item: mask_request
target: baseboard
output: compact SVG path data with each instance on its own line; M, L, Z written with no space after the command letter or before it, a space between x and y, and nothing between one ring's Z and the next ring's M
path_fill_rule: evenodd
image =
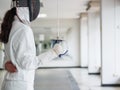
M100 75L100 73L87 73L90 75Z
M0 70L5 70L2 68L0 68Z
M101 84L101 86L106 87L120 87L120 84Z
M56 68L54 69L61 68L80 68L80 66L71 66L69 67L40 67L37 69L53 69Z
M89 68L87 67L79 66L81 67L79 68Z

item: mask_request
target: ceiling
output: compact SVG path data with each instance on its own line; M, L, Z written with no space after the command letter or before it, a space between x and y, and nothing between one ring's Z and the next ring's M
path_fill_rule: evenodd
M38 24L41 20L42 19L42 22L44 19L46 20L47 19L51 20L49 19L59 19L57 18L64 19L76 19L80 17L80 13L85 12L86 12L87 4L88 6L88 1L91 1L89 0L39 0L43 3L43 7L41 7L40 11L41 15L42 13L47 14L47 17L46 18L38 18L35 22L32 23L32 27L35 27L37 22ZM2 19L4 15L5 12L9 9L11 4L11 0L0 0L0 19ZM53 33L58 32L55 29L55 27L51 28L52 27L43 26L39 26L39 23L37 26L38 29L35 30L36 33L44 33L42 34L46 33L47 30L47 33ZM70 28L68 27L62 27L64 28L60 31L63 32L64 32L68 30ZM49 31L48 29L49 27ZM46 30L43 30L44 29ZM42 30L44 31L41 31Z
M79 18L79 16L81 12L85 12L87 7L88 1L90 0L42 0L43 4L43 9L42 7L40 13L45 13L49 16L46 18L57 18L58 17L57 14L59 15L59 18Z
M83 12L85 12L87 7L88 1L90 0L40 0L43 4L43 6L40 11L40 13L43 13L47 14L47 18L56 18L58 17L57 14L59 14L59 17L63 18L78 18L80 13ZM0 0L0 16L2 19L4 12L5 14L5 11L9 9L11 4L11 0Z

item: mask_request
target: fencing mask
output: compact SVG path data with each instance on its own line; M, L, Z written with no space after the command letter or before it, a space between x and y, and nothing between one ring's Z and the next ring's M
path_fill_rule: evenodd
M23 21L25 20L28 21L32 21L36 19L39 13L40 9L40 1L38 0L12 0L13 2L12 3L12 7L16 7L17 11L17 14L19 18Z

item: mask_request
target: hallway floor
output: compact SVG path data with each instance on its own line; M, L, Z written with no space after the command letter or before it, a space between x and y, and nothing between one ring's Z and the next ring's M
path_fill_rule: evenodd
M113 86L107 87L101 87L101 81L100 77L102 76L98 75L88 75L88 70L87 69L73 68L74 69L70 69L70 70L77 82L79 86L80 90L120 90L120 87L111 87Z
M108 87L101 87L101 84L100 75L88 75L88 73L87 69L75 68L58 68L54 70L69 70L70 71L77 82L79 86L80 90L120 90L120 87L110 87L112 86ZM0 88L1 86L1 85L5 71L1 70L0 71ZM45 72L49 71L50 72L51 70L51 73L54 69L39 69L38 72L40 70L40 73L43 73L41 71L47 71Z

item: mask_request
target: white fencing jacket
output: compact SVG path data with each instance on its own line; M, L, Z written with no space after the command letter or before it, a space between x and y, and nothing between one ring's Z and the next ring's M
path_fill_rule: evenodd
M13 73L11 73L7 72L5 78L5 82L10 81L11 81L11 83L15 81L21 82L21 81L25 83L30 83L31 86L32 85L34 84L34 79L35 69L37 69L40 65L45 63L50 60L56 57L57 57L57 55L54 51L53 49L49 50L49 51L38 56L36 56L36 50L35 45L34 38L32 30L29 26L24 24L19 21L19 19L15 18L15 21L13 23L9 38L9 42L6 44L5 45L5 60L4 64L7 60L11 60L12 63L16 66L17 70L17 72ZM18 85L20 84L19 82ZM29 85L29 84L25 84L28 85ZM24 86L27 87L29 86Z

